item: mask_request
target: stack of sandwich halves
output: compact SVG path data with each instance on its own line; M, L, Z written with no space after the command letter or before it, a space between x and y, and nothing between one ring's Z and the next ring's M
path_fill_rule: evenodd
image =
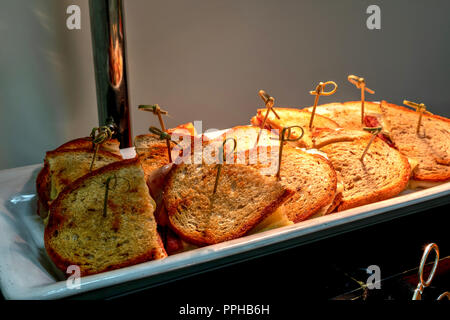
M136 158L125 160L120 155L118 142L113 139L95 145L95 136L71 141L46 154L44 166L37 179L40 215L45 219L45 244L48 254L57 267L64 271L70 265L79 265L82 276L115 269L150 260L198 247L217 243L394 197L407 188L427 187L450 180L450 120L427 113L422 114L420 130L417 130L417 112L382 101L381 103L365 102L365 115L361 122L361 101L316 106L313 125L311 125L312 108L297 109L283 108L259 109L249 125L235 127L212 139L196 133L190 123L167 131L172 135L172 142L168 145L166 136L152 134L139 135L135 139Z

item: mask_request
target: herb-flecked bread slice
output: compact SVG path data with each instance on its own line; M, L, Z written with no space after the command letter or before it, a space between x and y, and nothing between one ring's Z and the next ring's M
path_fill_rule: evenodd
M124 267L147 261L167 257L161 241L153 213L155 209L155 204L149 193L144 177L144 173L137 158L112 163L90 173L75 181L61 192L51 206L49 221L45 229L45 246L49 256L58 268L65 272L69 265L79 265L82 276L106 271Z
M37 202L37 211L38 215L44 218L48 215L49 203L51 201L50 194L51 190L50 183L50 173L47 159L45 158L43 167L38 174L36 181L36 189L38 197ZM92 138L90 137L83 137L85 138L80 138L69 141L58 147L55 151L65 150L82 149L93 149ZM99 150L110 152L115 154L121 157L120 148L119 149L120 144L117 139L111 139L100 145Z
M164 203L168 213L169 227L183 239L192 244L201 245L213 244L237 238L246 234L261 221L272 213L292 195L293 191L285 187L274 178L261 175L257 170L246 165L234 164L223 164L216 193L213 193L217 169L217 164L180 164L174 166L168 176L167 182L164 193Z

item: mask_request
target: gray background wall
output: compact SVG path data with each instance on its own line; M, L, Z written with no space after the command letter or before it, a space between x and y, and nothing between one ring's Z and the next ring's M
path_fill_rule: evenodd
M173 0L159 1L125 0L130 95L134 135L146 132L149 125L158 123L148 114L137 113L136 106L143 103L157 103L168 108L173 117L166 120L170 127L186 121L203 120L203 128L224 128L240 124L247 124L260 102L257 91L262 88L274 95L279 106L306 106L312 104L314 98L307 93L320 81L335 80L340 86L335 96L322 98L321 103L358 99L359 92L346 81L346 76L353 73L365 77L369 87L376 90L376 94L368 98L375 100L385 99L400 104L404 98L425 103L436 113L450 117L449 63L450 51L450 1L421 1L295 0ZM45 152L72 138L87 135L97 123L95 87L87 0L0 0L0 135L2 143L0 154L0 169L42 162ZM82 29L70 31L66 27L66 7L74 3L81 7ZM366 9L372 3L381 7L381 30L367 30L366 25Z

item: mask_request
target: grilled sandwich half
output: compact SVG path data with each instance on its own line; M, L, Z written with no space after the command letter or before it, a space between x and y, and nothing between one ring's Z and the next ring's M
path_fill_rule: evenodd
M336 130L323 130L316 134L315 140L318 148L327 155L344 187L341 201L336 208L339 211L387 199L397 195L407 187L411 172L411 168L407 158L398 151L390 146L380 138L376 136L362 161L361 157L371 138L371 134L366 132L340 129Z
M295 126L299 126L303 128L304 132L303 137L296 144L298 147L311 148L313 144L311 140L314 131L318 128L338 128L339 126L336 122L331 119L321 115L316 112L311 129L309 125L312 114L310 111L291 108L274 108L281 119L279 119L271 112L267 118L265 125L266 129L276 129L280 132L284 127ZM258 109L257 115L252 118L251 122L254 126L261 127L266 115L267 109ZM301 129L293 128L291 132L291 138L297 138L302 134Z
M213 193L217 171L217 164L182 164L174 165L168 176L164 192L164 203L168 214L169 226L176 234L189 243L197 245L204 245L213 244L241 237L249 232L267 217L274 212L293 194L292 190L284 186L273 177L268 177L259 173L258 169L242 164L223 164L218 183L216 193Z
M391 140L397 149L407 157L414 160L417 165L414 169L412 179L410 183L410 187L430 187L450 180L450 120L433 114L423 114L419 133L417 133L418 113L410 109L382 101L381 104L381 109L385 125Z
M375 121L382 122L380 103L376 102L365 101L364 106L364 121L361 123L361 101L349 101L342 103L338 102L319 105L316 108L316 113L332 120L338 124L342 128L354 130L360 130L364 127L371 126L375 127L379 125L369 125ZM313 107L304 108L304 110L312 111Z
M150 195L139 160L135 158L116 162L105 166L88 174L73 182L60 193L51 206L49 218L44 237L46 250L49 256L58 268L65 272L68 266L73 265L80 267L81 275L83 276L120 268L151 260L163 258L167 255L161 241L154 216L155 204Z
M39 173L36 179L36 189L38 196L38 200L37 211L38 215L44 218L47 216L49 208L49 204L56 196L55 194L51 195L51 174L47 154L44 160L44 166ZM85 138L81 138L69 141L49 153L53 156L61 151L67 151L79 149L84 151L93 152L92 137L87 137ZM101 152L105 152L109 154L113 154L111 157L117 156L115 161L123 159L122 158L119 147L119 141L112 139L101 144L99 149ZM66 170L66 174L70 175L70 172L75 168L69 167ZM93 153L91 157L92 160Z

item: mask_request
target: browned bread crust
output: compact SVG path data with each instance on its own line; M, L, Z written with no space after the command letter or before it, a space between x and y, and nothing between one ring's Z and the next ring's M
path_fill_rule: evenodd
M316 113L314 119L312 128L309 128L310 119L312 115L311 112L305 109L283 108L274 108L281 119L277 119L273 113L270 113L265 124L265 128L281 130L285 127L294 126L299 126L303 128L304 133L302 139L298 140L295 144L301 147L312 148L313 144L311 140L314 132L317 128L339 128L339 125L331 119ZM256 117L252 118L251 123L258 126L262 125L262 123L267 111L266 109L258 109ZM301 135L301 130L294 127L291 131L291 137L295 138Z
M93 148L92 142L92 138L90 137L85 137L81 138L78 138L65 143L54 150L73 149L80 149ZM117 155L121 155L120 150L120 144L118 140L116 139L111 139L100 145L99 149L105 151L106 151L117 154Z
M381 105L385 122L389 127L390 137L396 148L406 156L417 161L418 165L413 172L413 179L424 181L446 181L450 179L450 119L431 114L423 114L422 119L422 125L418 136L417 131L418 114L413 110L383 101Z
M45 158L44 160L44 166L39 173L36 180L36 188L38 197L37 202L37 214L43 218L47 216L49 208L48 204L50 200L50 174L48 164ZM60 150L85 149L92 148L92 137L84 137L76 139L67 142L55 149L55 151ZM100 146L99 150L107 151L115 154L121 156L119 147L120 143L117 139L110 139L110 140L101 145Z
M407 187L411 171L408 159L395 149L391 147L378 137L374 140L362 162L360 158L371 137L366 135L366 137L356 138L352 141L346 141L331 143L324 146L320 150L326 153L334 167L340 180L344 184L343 199L336 209L339 211L387 199L397 195Z
M54 178L55 186L54 186L56 193L59 193L63 188L82 176L89 172L89 168L91 160L95 152L90 148L83 149L62 149L46 152L46 163L48 163L48 178L50 182L47 188L52 189L52 181ZM107 151L99 150L96 155L96 160L94 164L94 169L109 163L122 160L121 156ZM59 162L63 160L67 162L63 168ZM53 162L59 166L52 167ZM50 190L50 195L49 202L52 196ZM70 161L75 161L76 165Z
M50 180L48 163L44 162L44 166L40 171L37 177L36 182L36 189L38 197L37 202L37 212L39 216L43 217L43 218L47 216L49 207L48 203L50 200Z
M331 119L337 123L341 127L347 129L357 130L361 130L364 126L361 122L361 101L348 101L346 102L335 102L326 104L318 105L316 109L316 113ZM365 101L364 107L366 116L373 116L379 119L381 115L380 103L376 102ZM308 107L304 109L310 111L311 111L313 107Z
M46 250L49 256L58 268L65 272L69 265L79 265L82 276L108 271L167 256L160 237L156 229L156 225L153 215L154 205L150 197L144 179L144 175L138 159L134 158L112 163L89 173L69 185L60 193L51 206L49 221L45 229L44 238ZM128 188L124 187L117 190L113 188L109 190L108 213L106 217L102 216L104 193L105 186L99 182L113 175L125 179L129 176ZM131 228L136 231L130 233Z
M168 129L167 132L170 134L177 132L177 131L181 133L187 133L182 130L186 130L191 136L196 136L197 134L197 133L194 126L192 122L188 122L188 123L183 124L176 126L178 127Z
M195 165L181 164L174 166L168 176L164 192L164 202L168 215L170 228L187 242L198 245L204 245L217 243L237 238L243 236L275 210L292 195L293 191L284 187L273 179L260 175L257 170L245 165L231 164L222 165L221 177L216 194L212 196L216 172L216 165Z
M324 207L330 205L336 197L337 187L337 176L330 161L318 154L311 154L290 145L284 145L283 150L280 174L281 178L281 182L285 187L295 189L295 194L283 204L284 211L289 219L296 223L307 219L315 214ZM278 148L267 148L268 156L273 159L278 163ZM259 168L267 166L257 163L255 167ZM260 154L264 151L259 151Z
M278 134L269 130L265 128L262 129L259 127L251 125L242 125L231 128L224 133L217 137L208 141L209 144L214 144L218 146L222 145L223 141L231 138L236 140L236 152L244 152L255 147L258 135L260 133L260 137L258 141L258 146L275 146L279 145L279 139ZM224 147L227 148L228 144Z
M370 133L362 130L342 129L341 128L335 129L319 128L313 133L312 138L314 148L320 149L321 148L328 144L347 141L348 142L353 141L356 139L366 137L370 137L371 135Z

